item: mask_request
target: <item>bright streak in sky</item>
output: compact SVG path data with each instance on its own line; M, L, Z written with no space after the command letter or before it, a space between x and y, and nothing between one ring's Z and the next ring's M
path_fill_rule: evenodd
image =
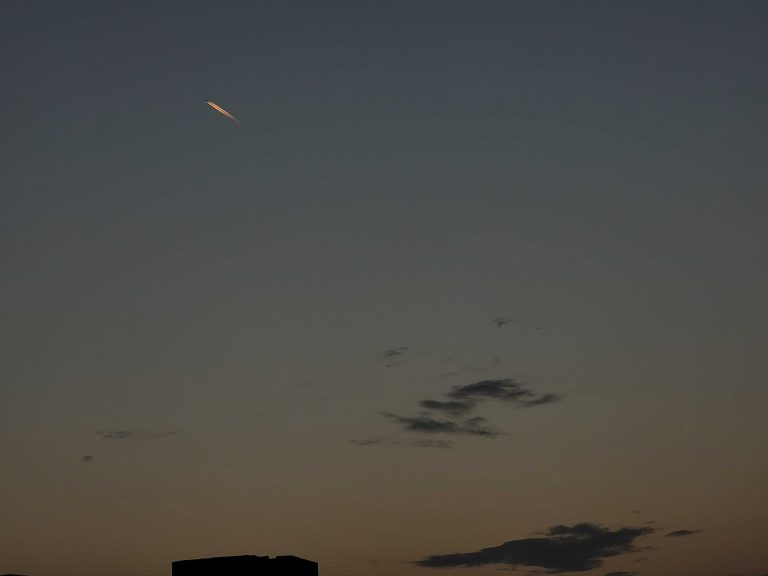
M233 115L212 101L205 102L214 109L230 119L239 125L239 120Z

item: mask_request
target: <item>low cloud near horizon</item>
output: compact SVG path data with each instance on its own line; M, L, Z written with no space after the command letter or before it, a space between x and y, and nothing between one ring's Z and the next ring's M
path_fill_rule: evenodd
M639 550L634 544L636 539L653 533L654 529L638 527L624 527L613 530L593 523L580 523L572 526L558 525L549 528L543 536L508 541L500 545L469 552L462 552L428 556L413 563L419 566L433 568L474 567L492 564L501 564L510 567L525 566L543 568L550 573L579 572L601 567L604 558L630 553Z

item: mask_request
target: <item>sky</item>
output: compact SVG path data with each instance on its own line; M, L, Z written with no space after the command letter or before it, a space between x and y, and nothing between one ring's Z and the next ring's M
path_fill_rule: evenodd
M492 576L500 571L619 576L761 576L768 573L768 423L767 120L768 3L760 1L695 1L335 0L71 2L4 0L0 28L0 472L0 572L36 576L167 576L173 560L234 554L292 554L319 562L321 576ZM236 116L239 125L205 104L210 100Z

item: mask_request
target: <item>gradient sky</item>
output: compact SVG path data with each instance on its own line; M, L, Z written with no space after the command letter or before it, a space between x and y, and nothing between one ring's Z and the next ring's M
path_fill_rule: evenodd
M639 576L757 576L768 573L768 376L768 163L768 3L761 1L302 1L46 2L5 0L0 21L0 170L1 332L0 415L0 571L39 576L163 576L173 560L228 554L293 554L317 561L323 576L490 576L515 567L521 576L546 569L599 576L632 571ZM569 541L592 567L549 563ZM518 565L532 538L554 548L552 554ZM605 548L582 536L588 531L629 537L617 548ZM464 414L419 406L426 400L464 402ZM510 543L515 552L486 563L480 550ZM456 558L473 558L479 567L426 567L413 562L456 564ZM211 99L239 117L240 127L210 108Z

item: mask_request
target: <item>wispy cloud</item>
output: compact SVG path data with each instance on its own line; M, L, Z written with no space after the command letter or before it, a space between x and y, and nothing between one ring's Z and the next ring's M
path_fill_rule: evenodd
M526 408L538 406L552 403L561 401L562 399L561 395L550 393L545 393L536 398L529 400L523 401L519 407L522 408Z
M407 430L413 432L434 433L463 434L490 437L498 436L501 433L487 426L485 418L477 417L464 420L442 420L423 415L410 417L387 413L383 414L401 425Z
M387 362L384 366L388 368L405 364L413 360L418 355L407 346L399 346L388 349L383 352L383 356Z
M163 432L153 432L130 430L109 430L105 431L97 431L97 434L104 439L115 440L154 440L168 437L179 433L179 431Z
M427 448L446 449L452 449L455 447L455 443L453 441L441 440L416 440L411 442L412 445L419 447Z
M375 438L359 439L354 439L350 440L350 442L359 446L368 446L392 443L388 438L373 437Z
M406 354L410 350L408 346L399 346L391 349L387 349L383 354L385 358L392 358Z
M625 527L614 530L591 523L582 523L572 526L559 525L550 528L543 537L528 538L508 541L500 545L481 549L477 551L428 556L413 563L419 566L437 568L464 567L473 567L494 564L500 564L510 566L526 566L542 568L552 573L588 571L602 566L603 558L615 556L636 551L635 540L653 532L651 528Z
M413 446L422 448L453 449L455 446L454 442L445 440L414 440L406 441L385 437L374 437L365 439L352 439L350 442L359 446L393 445L402 446Z
M428 410L444 413L453 416L464 416L475 408L475 402L470 400L455 400L443 401L427 399L419 402L419 406Z
M479 436L491 438L503 433L489 426L485 419L479 416L468 418L469 414L474 411L480 403L495 400L510 404L517 408L530 408L560 401L562 396L552 393L536 394L517 380L511 378L503 379L482 380L469 384L452 387L445 395L445 400L429 399L421 400L417 405L423 410L416 416L405 416L388 412L383 414L400 425L409 432L459 434Z

